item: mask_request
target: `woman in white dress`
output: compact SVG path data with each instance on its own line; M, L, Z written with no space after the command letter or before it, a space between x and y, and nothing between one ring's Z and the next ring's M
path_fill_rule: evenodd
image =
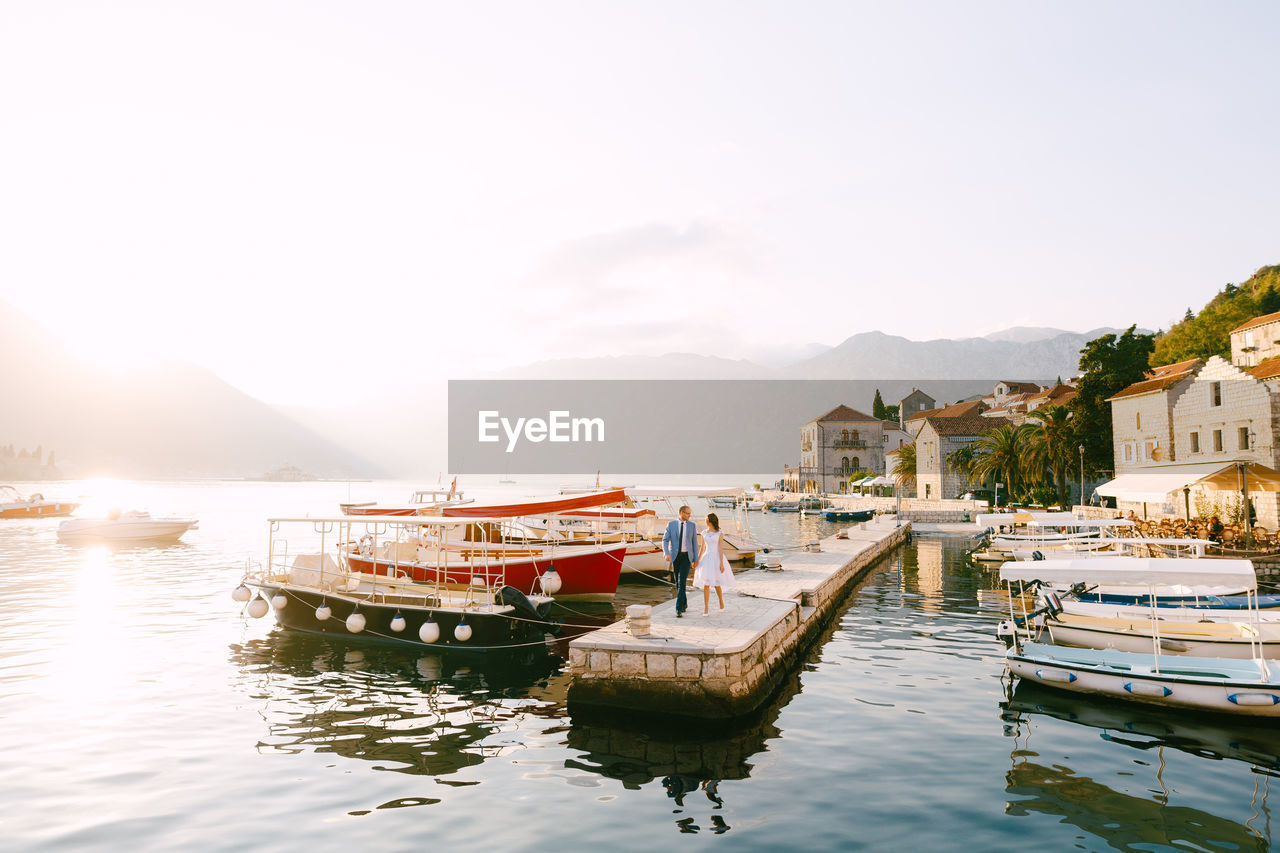
M694 588L702 588L704 595L704 617L709 615L710 590L714 587L718 596L720 610L724 610L723 588L731 588L736 584L727 558L724 554L721 545L722 534L716 513L709 513L706 519L707 528L699 535L701 555L694 573L692 584Z

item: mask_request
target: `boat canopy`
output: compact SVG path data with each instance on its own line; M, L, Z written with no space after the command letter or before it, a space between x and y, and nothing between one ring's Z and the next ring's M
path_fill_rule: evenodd
M1227 461L1147 466L1132 473L1123 474L1097 488L1098 494L1124 501L1137 502L1163 503L1169 500L1169 495L1193 486L1203 486L1213 490L1236 491L1241 488L1239 467L1244 466L1247 472L1248 488L1250 492L1280 492L1280 472L1255 462Z
M1077 583L1126 585L1176 585L1255 589L1257 581L1251 561L1240 559L1096 557L1074 560L1014 561L1002 563L999 574L1003 581L1026 581L1038 580L1052 584L1066 586Z
M687 497L704 498L724 496L732 496L737 497L745 494L745 489L738 487L712 487L684 486L672 485L674 486L656 487L629 488L625 490L627 496L634 498L648 498Z
M1008 512L1004 513L983 513L974 516L976 525L980 528L991 526L1014 525L1023 525L1033 527L1040 526L1090 528L1121 527L1131 526L1132 522L1125 519L1081 519L1068 512L1047 513Z
M537 498L506 502L499 504L474 504L441 507L441 514L446 517L479 518L502 518L537 515L587 509L625 502L628 496L624 490L617 489L574 495L551 498Z

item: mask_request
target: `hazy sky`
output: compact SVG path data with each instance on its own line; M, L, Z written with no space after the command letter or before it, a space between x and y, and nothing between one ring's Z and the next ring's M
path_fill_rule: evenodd
M0 294L91 357L113 364L158 357L192 360L267 402L319 403L391 387L413 371L449 376L552 357L683 351L762 359L874 329L916 338L974 336L1019 323L1083 330L1103 325L1163 326L1222 287L1280 259L1280 66L1274 60L1280 3L866 2L230 2L78 3L0 2Z

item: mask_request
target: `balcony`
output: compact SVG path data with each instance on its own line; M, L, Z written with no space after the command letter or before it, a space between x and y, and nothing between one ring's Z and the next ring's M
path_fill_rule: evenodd
M835 449L865 449L870 446L867 441L863 440L845 439L834 439L830 446Z

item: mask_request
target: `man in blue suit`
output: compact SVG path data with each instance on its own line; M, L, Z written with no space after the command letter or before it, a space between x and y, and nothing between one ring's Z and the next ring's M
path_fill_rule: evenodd
M679 519L669 522L663 535L663 548L666 561L671 564L673 579L676 589L676 609L677 617L681 617L687 608L686 591L686 584L690 571L697 568L699 555L696 525L690 519L692 510L686 505L679 508Z

